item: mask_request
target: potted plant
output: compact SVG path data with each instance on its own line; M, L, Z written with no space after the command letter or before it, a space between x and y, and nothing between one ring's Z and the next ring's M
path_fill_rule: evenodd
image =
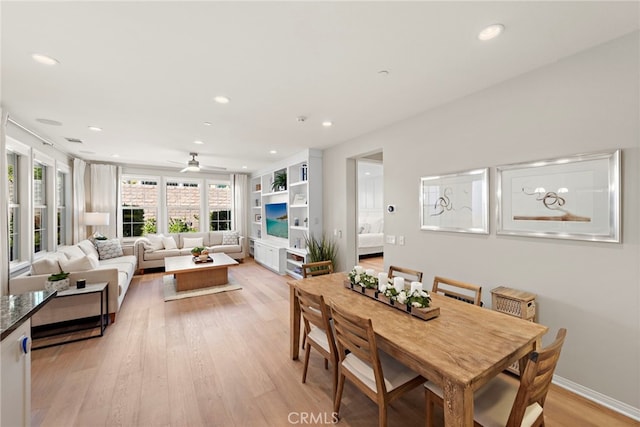
M316 239L313 235L309 236L305 235L305 244L309 258L307 262L314 262L331 260L335 268L336 264L338 247L334 240L328 238L323 234L321 239Z
M284 170L283 172L278 172L274 174L274 179L272 183L272 189L274 192L277 191L282 191L286 190L287 186L287 174Z
M203 251L206 251L206 248L202 246L197 246L192 249L191 250L191 254L195 257L199 257ZM207 252L208 254L208 251Z
M70 273L62 271L62 272L50 275L45 283L45 289L50 290L54 290L58 291L68 289L70 281L68 277Z

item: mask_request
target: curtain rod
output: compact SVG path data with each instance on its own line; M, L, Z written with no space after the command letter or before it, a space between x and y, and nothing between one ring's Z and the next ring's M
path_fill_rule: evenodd
M8 122L10 122L21 129L35 137L39 139L43 144L48 145L55 148L54 143L49 140L43 137L19 123L14 119L10 116L8 114L7 118Z

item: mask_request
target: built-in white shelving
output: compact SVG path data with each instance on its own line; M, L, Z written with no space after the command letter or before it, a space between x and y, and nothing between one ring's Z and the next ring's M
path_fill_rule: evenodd
M272 168L258 172L251 177L251 206L249 222L251 226L250 238L254 248L253 253L256 261L275 270L276 266L281 274L287 273L294 277L301 277L301 264L306 261L305 238L310 234L320 236L322 232L322 152L317 150L305 150L305 151L282 162L274 164ZM282 256L282 262L262 259L260 252L266 253L264 249L258 250L259 243L278 250L269 252L269 256ZM285 216L266 218L282 207L286 204L286 227L278 226L277 221ZM272 185L278 176L286 173L286 185L279 187ZM283 247L285 252L281 255Z

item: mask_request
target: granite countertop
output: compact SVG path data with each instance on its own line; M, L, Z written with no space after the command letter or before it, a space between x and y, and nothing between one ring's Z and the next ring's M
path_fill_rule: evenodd
M28 319L47 303L55 297L56 291L40 290L42 291L33 291L18 295L0 296L0 325L1 339L3 340L12 332Z

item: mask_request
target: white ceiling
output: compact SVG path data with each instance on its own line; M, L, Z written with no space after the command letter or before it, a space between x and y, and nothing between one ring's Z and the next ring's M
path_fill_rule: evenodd
M180 169L189 160L188 152L197 151L202 164L225 167L230 171L253 171L306 148L325 148L360 136L640 28L639 2L273 2L5 2L1 2L1 43L2 105L16 121L50 139L60 149L90 161L102 161ZM498 22L507 27L501 38L480 43L475 36L483 27ZM43 66L30 59L33 52L46 54L60 61L56 66ZM232 99L228 105L215 104L212 97L223 94ZM45 125L36 121L37 117L60 121L62 126ZM65 137L80 138L83 144L68 143ZM323 119L335 122L332 128L321 127ZM87 129L91 125L103 128L100 134ZM295 119L302 114L308 119L301 123ZM193 140L204 140L204 145L194 145Z

